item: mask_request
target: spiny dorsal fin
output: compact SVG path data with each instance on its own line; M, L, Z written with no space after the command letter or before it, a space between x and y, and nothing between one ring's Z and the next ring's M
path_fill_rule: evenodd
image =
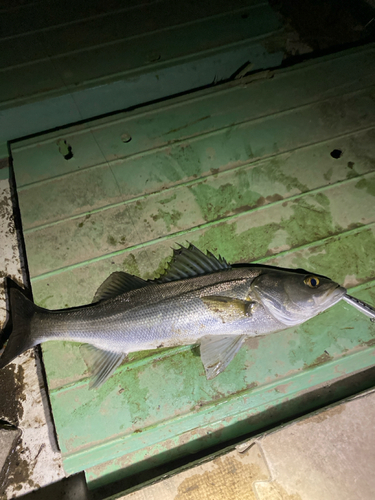
M148 282L136 276L131 275L125 272L118 271L111 274L100 286L97 291L93 299L93 302L97 302L113 298L121 294L126 292L144 287L149 285Z
M195 277L202 275L209 274L221 270L230 269L230 265L220 255L217 259L210 251L206 255L193 245L189 244L187 248L179 244L180 248L173 250L173 258L164 272L155 282L161 283Z
M244 335L222 336L218 336L207 336L202 338L200 344L200 351L201 359L205 369L207 379L209 380L215 377L225 370L225 369L232 360L240 348L246 336Z

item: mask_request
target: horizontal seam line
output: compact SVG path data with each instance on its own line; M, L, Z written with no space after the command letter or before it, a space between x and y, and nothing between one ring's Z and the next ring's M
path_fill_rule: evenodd
M202 229L216 225L238 217L246 216L246 212L241 214L237 214L222 220L205 223L186 230L181 231L152 240L133 245L127 248L113 252L77 263L31 277L31 283L38 281L90 265L94 263L113 258L141 248L146 248L156 243L172 240L181 236L194 233ZM353 234L369 229L375 225L375 221L356 228L327 236L318 240L301 245L292 248L254 261L254 263L260 263L304 249L318 246L332 238Z
M298 110L303 110L307 108L312 107L318 103L323 103L327 101L331 101L333 97L328 97L327 99L314 101L298 106L290 108L270 114L265 114L249 120L244 120L224 126L214 130L201 133L198 135L193 135L189 137L182 137L178 139L172 140L160 146L137 152L127 156L113 160L108 160L104 157L104 162L94 165L81 168L78 170L70 171L62 174L19 186L18 191L20 192L34 186L44 184L55 180L74 175L78 173L87 171L91 169L97 169L105 167L114 166L136 159L140 157L148 156L157 152L160 152L172 146L188 142L196 142L203 139L221 134L235 127L242 127L248 124L255 124L260 121L270 120L274 117L278 117L292 113ZM329 140L333 140L337 137L342 137L374 128L375 123L365 127L330 138ZM364 93L375 85L371 85L368 87L341 95L340 98L360 93ZM17 178L17 168L16 164L17 160L14 160ZM285 151L271 155L283 154ZM324 141L306 144L317 144ZM15 153L21 150L16 148ZM65 136L69 139L69 136Z
M216 174L208 174L197 179L174 185L167 188L162 191L156 191L143 195L138 196L130 199L107 205L91 210L87 211L48 223L24 229L23 234L31 234L47 228L52 227L99 213L136 203L137 201L146 200L162 194L164 195L173 190L181 189L199 184L206 179L214 176ZM310 194L308 193L318 192L335 187L340 185L349 183L364 177L371 176L375 171L371 170L347 179L343 179L331 184L318 187L308 191L302 191L294 195L267 204L260 207L255 206L242 213L249 213L258 209L269 207L281 202L290 201L293 197L297 197ZM232 173L242 170L255 168L267 160L261 160L252 164L247 164L236 167L232 169L225 170L216 175ZM241 214L232 214L236 216Z

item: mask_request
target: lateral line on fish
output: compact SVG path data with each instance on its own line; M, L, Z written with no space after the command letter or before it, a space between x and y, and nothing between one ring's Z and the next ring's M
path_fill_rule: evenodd
M29 234L70 221L84 218L88 216L115 208L132 204L132 203L160 195L160 191L153 192L143 195L119 202L111 204L54 221L29 228L24 230L24 234ZM347 179L343 179L331 184L312 189L307 192L298 193L294 195L257 207L255 206L249 210L237 214L233 214L227 217L236 217L244 214L261 210L267 207L277 205L286 201L292 201L299 197L321 192L334 187L349 183L362 178L373 175L375 174L374 170L371 170ZM213 174L206 176L202 176L199 180L195 179L190 181L169 187L163 190L163 193L167 193L178 188L188 187L198 183L203 179L213 176ZM219 174L237 171L237 170L250 167L248 165L242 166L220 172ZM227 220L224 218L218 221Z
M173 240L181 236L192 234L197 231L217 224L217 221L213 221L185 230L152 240L147 241L121 250L73 264L31 277L31 283L37 281L58 275L64 272L76 269L98 262L131 252L142 248L146 248L156 243ZM308 248L316 247L329 240L339 236L355 234L368 229L375 225L375 221L368 224L333 235L328 236L319 240L295 247L289 249L251 262L253 264L266 262L277 257L286 255ZM229 219L222 219L218 222L222 222ZM231 220L237 216L230 216Z
M133 160L139 157L143 157L164 150L172 145L183 144L187 142L192 143L205 138L213 137L232 128L233 126L240 127L247 123L255 123L259 121L263 121L268 118L288 114L297 110L306 108L319 103L332 100L332 96L323 101L319 100L268 115L264 115L251 120L246 120L211 131L194 136L173 140L161 146L135 153L131 155L113 160L106 160L99 164L85 167L80 169L79 172L83 172L100 168L106 166L110 168L126 161ZM375 125L371 125L335 136L331 136L329 140L316 141L275 154L271 154L264 157L257 161L278 156L286 153L320 144L331 142L336 139L343 138L373 129ZM20 192L34 186L47 184L52 180L56 180L75 175L78 171L73 171L34 182L21 185L17 189ZM346 96L362 92L372 87L370 84L369 86L352 92L342 94L340 97Z

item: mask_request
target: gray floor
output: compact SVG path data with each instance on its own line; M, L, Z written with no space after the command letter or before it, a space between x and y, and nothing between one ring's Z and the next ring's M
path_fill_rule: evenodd
M204 499L269 500L369 500L374 499L375 483L374 467L375 461L375 434L373 425L375 417L375 391L371 390L356 397L258 437L217 458L146 488L122 497L127 500L200 500Z

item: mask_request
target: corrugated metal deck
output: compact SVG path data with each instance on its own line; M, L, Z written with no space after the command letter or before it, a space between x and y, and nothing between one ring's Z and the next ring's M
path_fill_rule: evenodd
M111 1L56 0L52 3L45 0L31 2L16 1L0 7L0 109L3 119L0 125L0 143L144 103L204 86L229 78L247 63L253 71L280 65L285 51L285 33L279 19L266 0L193 0L181 2L173 0Z
M90 302L99 284L114 270L124 270L149 279L162 270L171 255L171 245L188 241L226 257L229 262L260 262L287 267L301 267L326 275L350 288L350 293L375 304L375 104L374 99L375 47L371 45L306 63L293 68L269 72L187 96L14 144L12 149L33 292L37 304L50 308L66 307ZM69 472L85 469L92 488L245 434L352 393L350 376L373 366L375 327L367 318L345 304L340 304L298 328L247 342L223 374L208 382L196 350L187 347L133 355L99 391L89 391L86 367L76 344L50 342L43 347L51 401L65 468ZM64 159L61 140L71 147L72 159ZM344 379L338 390L322 391L322 387ZM372 383L367 379L356 390Z

